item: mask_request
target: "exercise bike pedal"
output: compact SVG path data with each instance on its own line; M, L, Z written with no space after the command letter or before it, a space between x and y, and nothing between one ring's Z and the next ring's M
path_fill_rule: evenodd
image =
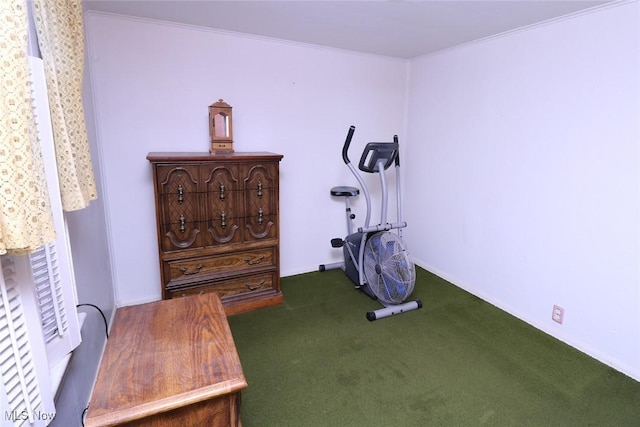
M340 238L333 238L335 239L331 239L331 246L334 248L339 248L344 246L344 240Z

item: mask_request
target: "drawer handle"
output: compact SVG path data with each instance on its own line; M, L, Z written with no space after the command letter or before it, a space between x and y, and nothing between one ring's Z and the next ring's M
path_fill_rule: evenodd
M198 264L194 269L190 271L186 268L185 267L181 267L179 270L184 274L182 275L194 275L200 272L200 271L203 267L203 265L202 264Z
M251 291L253 291L259 289L263 287L265 283L265 280L263 279L256 285L254 285L250 283L245 284L246 287Z
M180 183L177 188L178 197L177 199L179 204L183 204L184 200L184 189L182 185Z
M263 209L261 208L259 208L258 213L258 222L259 226L260 224L261 226L264 221L263 214Z
M226 223L226 216L225 212L221 212L221 226L224 230L225 229L227 224Z
M179 218L179 230L182 234L183 233L186 231L185 219L184 215L181 214Z
M219 198L221 201L225 200L225 186L222 182L219 187L220 192L219 194Z
M259 180L257 185L258 187L257 194L258 198L262 198L263 194L263 185L261 180Z
M263 261L265 257L264 255L260 255L258 258L252 259L248 257L244 258L245 262L250 265L255 265L259 264Z

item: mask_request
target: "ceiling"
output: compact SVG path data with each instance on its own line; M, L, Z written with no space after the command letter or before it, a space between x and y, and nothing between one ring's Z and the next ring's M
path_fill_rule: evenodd
M431 0L414 1L392 0L321 1L307 0L288 1L212 0L83 0L85 11L92 10L181 23L224 30L400 58L408 58L445 49L526 26L602 5L612 1L570 0L497 0L493 1Z

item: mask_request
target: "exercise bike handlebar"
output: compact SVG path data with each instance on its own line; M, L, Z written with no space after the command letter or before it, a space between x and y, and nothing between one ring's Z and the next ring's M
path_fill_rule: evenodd
M396 155L395 160L395 166L398 167L400 166L400 156L398 155ZM393 136L394 143L397 147L399 143L398 140L398 136L396 135Z
M355 130L355 126L351 125L348 131L348 132L343 148L342 152L342 156L344 163L349 165L350 161L348 157L348 150Z

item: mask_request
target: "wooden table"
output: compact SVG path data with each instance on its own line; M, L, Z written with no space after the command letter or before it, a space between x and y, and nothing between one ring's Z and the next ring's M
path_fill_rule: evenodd
M89 427L118 425L141 426L209 426L239 426L240 393L247 385L223 307L218 296L212 292L117 309L93 391L85 423Z

